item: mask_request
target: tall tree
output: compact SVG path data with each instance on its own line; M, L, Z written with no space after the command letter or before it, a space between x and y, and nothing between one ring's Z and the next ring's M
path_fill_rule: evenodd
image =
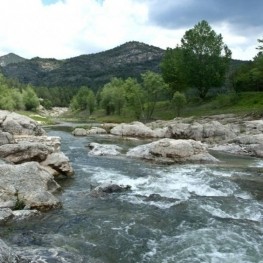
M186 87L186 80L185 75L183 70L181 70L181 64L182 66L184 62L183 59L183 54L182 49L177 46L175 49L169 48L166 50L163 58L160 65L163 79L168 84L169 88L170 98L172 99L174 92L179 91L183 91Z
M146 71L148 72L141 74L142 80L142 84L144 100L144 121L146 121L150 120L154 111L157 102L160 98L163 93L165 93L167 86L163 79L161 75L150 71Z
M261 54L263 51L263 38L261 39L256 40L258 41L259 45L257 48Z
M181 41L181 45L184 55L183 63L181 66L182 70L186 73L187 84L188 86L197 88L200 97L205 98L210 88L215 87L219 87L223 85L227 68L228 68L231 56L231 51L223 42L222 34L217 34L210 26L207 21L203 20L193 27L195 28L186 31Z

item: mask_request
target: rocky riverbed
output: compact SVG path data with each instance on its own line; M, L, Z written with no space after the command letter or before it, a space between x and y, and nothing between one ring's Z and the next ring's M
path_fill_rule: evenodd
M7 224L13 221L24 220L40 214L40 211L44 211L60 207L61 203L56 194L61 188L54 178L57 176L73 176L73 170L68 158L64 153L60 151L60 138L47 136L45 132L38 123L27 117L12 112L4 111L0 111L0 211L0 225ZM9 260L3 261L1 258L6 258L0 253L0 262L22 262ZM2 251L4 246L0 245ZM7 255L10 252L6 251Z
M234 182L243 181L239 174L232 175L228 170L226 177L231 176L231 182L219 178L217 173L224 173L219 169L211 170L209 176L203 170L190 165L212 164L216 167L222 160L217 154L224 153L230 153L239 156L263 158L263 119L242 118L232 115L224 115L202 118L179 118L169 121L157 121L146 124L135 122L127 124L102 124L89 130L77 128L73 131L74 139L68 138L69 149L66 155L61 149L61 141L59 136L48 136L38 123L26 117L6 111L0 111L0 225L4 226L16 222L40 216L41 212L61 207L64 202L74 203L70 198L70 190L62 202L58 195L62 188L59 184L57 178L67 178L73 176L73 170L68 154L70 154L80 175L77 180L80 189L76 189L76 203L83 199L82 205L69 217L83 209L87 200L89 209L93 209L93 201L102 216L106 216L110 204L103 208L103 204L89 198L106 198L114 192L121 193L120 201L117 196L117 202L129 202L128 206L121 204L122 209L129 209L125 213L129 214L133 204L139 205L138 211L146 209L150 211L149 205L153 204L162 209L179 208L189 201L191 205L201 202L200 196L231 196L235 189L235 197L240 207L239 199L250 200L249 196L237 187ZM0 262L30 262L17 255L0 240ZM213 211L214 203L208 198L205 205L201 204L202 209L216 215L215 219L223 216L218 207ZM189 164L189 166L165 168L164 164ZM132 220L129 227L121 234L131 238L128 229L134 229ZM150 263L151 255L146 252L145 256L140 259ZM92 185L92 180L96 181L97 187L89 191L85 188ZM130 146L111 143L119 140L126 142ZM111 172L117 167L125 176ZM156 176L149 175L145 179L142 175L150 171ZM171 217L167 213L168 221L177 217L178 212ZM145 170L138 159L146 160ZM153 232L148 236L155 240L157 233ZM100 168L100 157L102 164L106 161L104 169ZM150 218L151 214L157 212L153 210L145 215ZM173 181L174 172L178 177L178 181ZM253 201L260 210L261 204ZM133 240L139 241L135 232ZM91 179L86 179L86 173L90 174ZM118 253L116 249L114 256L118 259ZM158 254L159 259L163 258L164 254ZM141 214L134 220L140 221ZM257 172L262 177L260 167ZM108 176L111 180L104 184ZM160 190L160 185L165 184L164 188ZM252 220L260 221L257 216ZM102 223L112 222L105 219ZM155 164L155 168L151 168L151 163ZM163 194L171 188L171 192ZM151 232L148 228L146 236ZM85 170L86 165L91 171ZM101 176L100 169L105 173ZM192 176L192 169L196 175ZM157 248L158 243L152 245ZM117 227L114 222L113 229ZM157 216L162 218L162 213ZM133 262L130 257L128 262ZM67 213L67 209L61 213ZM100 217L95 220L101 221ZM152 247L150 242L147 246ZM115 262L110 260L104 262ZM206 217L206 212L202 216ZM142 224L147 224L147 220ZM145 208L141 207L144 203ZM122 225L123 221L118 222Z

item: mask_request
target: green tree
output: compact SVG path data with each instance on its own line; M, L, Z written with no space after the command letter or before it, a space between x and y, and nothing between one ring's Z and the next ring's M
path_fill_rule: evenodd
M143 117L144 121L146 121L150 120L152 116L157 102L160 98L165 92L167 88L167 86L163 79L161 75L150 71L146 71L148 72L141 74L142 82L142 89L144 101L143 113Z
M183 70L181 70L181 64L182 66L184 62L183 59L183 54L182 50L178 47L174 48L176 49L168 48L166 50L163 58L160 65L163 79L168 84L170 93L170 95L171 99L175 91L181 91L185 90L186 86L186 78Z
M180 91L176 91L173 96L172 102L176 110L177 116L180 116L181 112L181 111L186 104L186 98L184 94L179 92Z
M129 107L134 114L137 119L140 119L144 112L144 95L142 87L138 82L137 79L130 77L125 80L124 85L126 96L127 107Z
M94 112L96 101L96 99L93 91L87 87L83 86L84 87L81 87L77 93L72 99L70 105L70 106L72 110L81 111L88 110L90 115L91 114Z
M119 115L120 115L126 101L126 97L124 81L122 79L118 78L113 78L110 83L105 84L100 94L100 104L103 109L105 109L107 115L109 115L115 113Z
M22 93L24 105L25 105L25 109L31 111L31 110L34 111L36 110L40 103L39 104L39 99L36 94L32 86L28 85L23 91Z
M184 58L182 61L181 68L186 75L187 84L188 86L197 88L200 98L204 99L206 96L210 88L222 86L225 80L226 69L228 68L231 56L231 52L227 46L223 42L222 34L217 34L210 26L207 21L203 20L193 27L195 28L186 31L181 41L181 46Z
M263 38L261 39L256 40L258 41L259 45L257 48L261 54L262 51L263 53Z

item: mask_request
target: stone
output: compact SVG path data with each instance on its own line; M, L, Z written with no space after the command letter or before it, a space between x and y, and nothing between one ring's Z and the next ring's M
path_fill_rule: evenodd
M29 263L32 261L23 258L16 254L12 248L8 246L7 245L4 241L0 239L0 263Z
M72 133L74 136L86 136L87 134L87 130L83 128L75 128Z
M5 159L5 160L16 164L17 163L22 163L30 161L37 161L39 162L44 160L47 158L48 154L52 153L53 149L52 148L40 143L28 142L24 141L16 144L9 144L1 145L0 148L0 158Z
M89 151L89 155L100 156L114 156L122 154L119 152L123 149L122 148L116 145L110 144L101 144L93 142L91 144L90 142L88 146L91 150Z
M33 135L37 136L41 135L45 135L46 133L44 130L37 122L26 116L23 116L14 112L4 111L0 111L0 126L3 132L8 132L13 135L18 134L16 135L22 134Z
M91 135L102 134L107 134L107 131L105 129L98 127L93 127L89 130L87 130L87 135Z
M14 217L13 212L10 208L0 208L0 225L4 225L5 224L9 221Z
M136 158L140 158L151 161L163 163L183 163L187 162L200 163L214 163L219 161L216 158L209 154L205 145L198 141L190 140L177 140L165 138L148 144L138 146L129 150L127 153L127 156Z
M0 146L6 144L10 144L15 143L15 141L13 137L13 135L11 135L11 134L7 132L2 132L0 129Z
M123 123L115 126L115 127L110 130L110 132L112 135L136 137L145 138L151 138L155 137L154 131L153 130L142 123L140 122L133 122L129 124L127 124Z
M55 176L62 175L71 176L74 174L73 169L69 161L69 158L62 152L56 152L48 155L46 159L40 164L43 166L52 168L47 171L51 171L54 177Z
M61 205L60 201L52 194L61 188L56 182L51 174L49 173L36 162L28 162L22 164L16 165L4 164L0 165L0 183L1 187L0 192L0 203L12 202L14 208L18 200L23 203L27 208L41 210L47 210L58 207Z
M103 184L99 186L98 186L91 191L90 194L93 197L103 197L107 195L108 194L114 193L118 193L127 191L131 189L131 187L130 185L126 185L108 184Z

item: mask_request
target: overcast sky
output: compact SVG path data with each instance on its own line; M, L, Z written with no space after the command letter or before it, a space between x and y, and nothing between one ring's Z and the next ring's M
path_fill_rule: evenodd
M250 60L258 53L255 49L258 45L257 38L263 38L263 0L130 0L0 0L0 56L12 52L26 58L31 58L37 56L45 58L50 57L59 59L72 57L77 55L94 53L112 48L129 41L135 40L163 48L174 47L178 44L186 31L202 20L206 20L217 33L221 33L224 41L231 50L233 59Z

